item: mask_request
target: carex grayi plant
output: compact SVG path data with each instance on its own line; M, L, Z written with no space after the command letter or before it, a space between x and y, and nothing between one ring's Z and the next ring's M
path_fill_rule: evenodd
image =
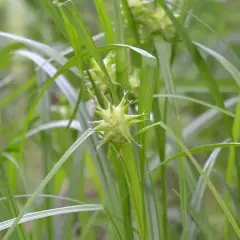
M75 1L23 0L17 4L14 0L0 0L0 12L5 12L1 18L4 24L0 23L4 30L0 32L0 162L0 209L1 213L0 238L5 240L12 239L28 240L57 239L169 240L174 239L192 240L199 239L240 239L239 217L240 177L238 157L240 104L238 93L240 75L238 55L219 36L224 33L223 27L215 17L227 10L234 23L238 21L239 10L234 4L227 1L149 0L109 0ZM221 18L231 31L233 27L222 13ZM206 46L217 40L220 45ZM214 20L215 28L210 26Z

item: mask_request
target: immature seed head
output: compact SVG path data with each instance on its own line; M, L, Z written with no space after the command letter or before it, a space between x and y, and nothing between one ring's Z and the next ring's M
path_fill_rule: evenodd
M129 0L128 0L130 8L134 18L135 22L137 23L140 36L145 42L146 38L146 34L156 34L161 35L168 40L172 39L175 35L175 31L171 21L170 20L163 8L159 6L155 9L152 4L152 1ZM178 14L174 12L175 17L178 17Z
M94 59L91 59L90 63L90 67L89 72L91 76L91 77L95 84L103 93L107 93L109 89L109 83L107 78L100 68L97 63ZM103 61L109 74L109 75L114 82L116 77L116 72L115 55L113 52L109 52L109 54L105 57Z
M142 121L141 116L144 114L136 115L128 115L127 113L128 105L126 104L126 100L124 96L123 98L119 105L115 106L114 106L109 103L108 108L104 109L99 106L97 108L96 112L101 118L101 120L92 122L94 124L98 126L94 129L99 133L103 133L103 139L101 144L99 145L101 146L108 142L112 142L114 144L118 144L123 142L126 141L130 143L137 143L134 139L131 134L131 129L133 125L138 123Z
M90 59L90 69L88 70L90 75L96 86L102 93L107 94L109 91L109 82L107 78L97 63L94 59ZM109 52L107 56L103 59L103 61L109 74L109 75L113 81L114 82L116 82L116 54L112 52ZM128 81L128 85L129 89L132 93L136 94L138 89L140 85L140 69L134 68L129 72ZM87 76L87 72L85 70L85 77L88 78Z

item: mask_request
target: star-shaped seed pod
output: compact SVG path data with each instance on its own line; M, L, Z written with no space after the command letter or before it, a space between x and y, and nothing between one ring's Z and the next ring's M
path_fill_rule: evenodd
M144 114L135 115L131 115L127 114L128 106L130 104L126 104L126 100L125 95L119 105L115 106L111 105L108 101L108 108L104 109L98 106L96 112L101 118L101 120L92 122L96 126L95 131L103 135L102 141L99 148L108 142L115 144L119 144L125 141L132 143L138 144L131 134L131 129L134 125L143 121L142 117Z

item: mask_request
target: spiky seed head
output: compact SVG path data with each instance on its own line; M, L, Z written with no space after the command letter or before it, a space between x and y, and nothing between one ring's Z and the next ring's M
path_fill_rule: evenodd
M162 7L158 6L155 10L154 8L151 1L150 1L128 0L131 11L133 15L134 19L138 25L139 31L140 36L142 41L145 42L147 41L147 37L145 36L155 34L161 35L168 40L171 40L175 35L175 31L173 25L168 16ZM174 11L173 13L175 17L179 17L179 14Z
M90 66L89 73L91 77L95 84L101 91L102 92L106 94L109 90L109 83L107 78L104 74L101 69L98 65L96 61L93 59L91 59L90 62ZM114 82L116 78L116 70L115 57L115 53L111 52L110 51L106 57L105 57L103 61L109 74L110 77Z
M119 104L120 105L114 106L110 104L109 105L107 109L100 108L102 107L97 107L96 113L101 117L100 121L91 122L96 126L95 130L102 133L103 135L103 139L100 145L101 146L108 142L111 142L115 144L118 144L123 142L126 141L130 143L137 143L131 134L131 128L136 124L145 120L142 119L143 114L137 115L131 115L127 114L128 106L127 104L126 106L126 100L125 95Z

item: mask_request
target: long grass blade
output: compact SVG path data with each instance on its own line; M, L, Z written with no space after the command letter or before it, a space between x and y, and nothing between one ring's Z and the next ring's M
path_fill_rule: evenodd
M110 44L115 42L115 34L113 28L112 22L107 11L106 5L103 0L94 0L95 5L101 24L102 28L105 34L106 41L109 45Z
M160 223L161 239L165 239L167 240L169 235L168 232L168 212L167 214L168 207L167 194L168 196L167 185L167 166L163 164L160 168L161 189L162 193L161 199L160 218ZM156 133L156 139L158 148L157 149L159 157L161 162L165 161L166 153L166 133L163 128L162 129L160 126L155 128ZM168 101L165 102L163 111L161 111L160 106L158 99L154 99L153 104L153 112L154 118L156 122L160 122L161 121L166 122L166 110L168 103Z
M144 116L148 121L143 121L145 122L139 124L139 129L144 128L148 124L152 107L153 97L154 94L157 74L157 62L155 57L151 57L147 58L145 56L142 60L141 78L141 82L139 91L138 104L138 110L139 114L144 113ZM148 211L154 206L157 209L154 198L154 193L152 193L152 196L147 196L146 194L150 194L145 191L143 196L143 198L145 194L146 205L143 210L148 209L147 215L144 218L147 216L148 221L148 225L149 237L155 239L160 239L160 234L159 227L157 215L148 215L152 212ZM148 165L146 157L147 145L147 134L142 134L139 139L140 143L142 147L139 151L140 173L141 179L144 179L146 169ZM151 184L151 180L148 178L148 184ZM145 184L142 180L143 188ZM158 224L158 226L155 225ZM146 227L146 222L145 225Z
M54 156L53 151L53 143L52 138L51 131L46 132L45 130L45 132L41 132L41 144L42 148L43 160L44 175L47 175L51 168L52 168ZM50 94L48 90L47 90L43 96L41 100L39 105L40 121L41 125L46 123L50 121L51 120L50 103ZM48 218L46 222L47 236L48 240L54 239L54 224L52 219ZM40 87L46 83L47 77L46 73L41 69L38 72L38 84ZM52 182L46 186L45 192L46 194L50 194L55 191L54 190L54 181L52 184ZM47 198L49 199L45 199L45 209L49 209L53 207L53 204L52 199Z
M36 212L24 214L20 221L19 220L19 224L35 220L52 216L58 216L63 214L67 214L79 212L99 211L102 211L103 209L102 205L98 204L85 204L81 205L78 205L65 207L52 209ZM14 218L0 223L0 230L2 230L10 228L13 226L16 220L16 218ZM7 239L6 236L3 238Z
M202 205L204 194L206 190L206 183L203 178L204 177L200 176L194 192L192 196L191 204L191 208L195 210L194 211L197 215L200 212ZM215 166L216 161L219 154L220 154L221 148L216 148L211 154L204 165L203 170L209 178L211 178L210 177ZM188 238L191 239L195 239L197 234L197 229L196 224L189 219L188 224L189 224L188 231ZM213 236L212 233L211 236Z

